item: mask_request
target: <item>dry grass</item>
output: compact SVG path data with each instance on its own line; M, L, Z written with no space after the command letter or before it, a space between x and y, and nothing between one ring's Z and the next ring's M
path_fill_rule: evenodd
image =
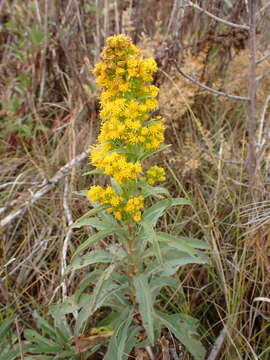
M246 97L247 38L189 9L178 24L170 20L174 1L145 2L111 1L108 11L103 11L103 1L99 2L99 10L95 9L95 1L84 2L80 0L71 1L61 5L57 1L39 0L35 2L15 0L0 3L2 27L0 34L0 92L1 96L0 119L0 205L7 210L0 213L1 219L24 204L63 166L94 143L98 126L98 91L89 70L97 59L107 31L111 34L124 31L133 37L146 53L152 52L159 62L160 71L155 82L161 87L159 112L167 117L167 142L172 144L172 148L157 160L166 167L168 176L167 186L173 195L186 197L192 201L192 211L174 210L167 214L160 226L171 231L204 239L211 244L212 267L191 266L183 268L178 274L179 292L165 291L159 305L168 311L180 310L199 318L203 341L209 351L221 331L225 328L225 339L218 360L251 359L268 360L270 355L269 316L270 312L269 259L270 242L269 229L269 167L268 124L262 133L264 144L260 157L262 198L259 204L250 203L245 162L247 150L246 117L245 104L232 100L225 100L206 93L181 77L171 65L170 56L178 60L186 71L210 87ZM51 303L58 303L66 293L72 294L82 274L72 274L63 285L61 273L77 246L88 235L79 230L69 233L69 224L86 212L89 206L79 192L98 180L82 174L90 169L86 160L76 165L48 192L7 225L1 228L0 261L0 321L12 315L18 316L13 330L23 342L23 328L36 326L32 317L34 309L45 316ZM238 1L233 10L226 6L227 2L209 1L206 9L233 22L246 22L245 1ZM269 85L269 60L259 65L258 120L265 106L265 123L269 122L269 108L265 101ZM263 54L269 27L265 26L270 15L268 11L259 22L260 30L258 34L259 54ZM175 343L174 349L182 359L189 359L189 355ZM174 342L167 333L169 341Z

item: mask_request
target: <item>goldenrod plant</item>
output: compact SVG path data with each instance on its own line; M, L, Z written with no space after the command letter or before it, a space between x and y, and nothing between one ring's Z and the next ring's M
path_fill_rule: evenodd
M69 271L78 269L94 264L104 264L96 270L89 273L91 285L96 278L95 286L91 294L78 314L78 332L98 308L111 308L110 313L104 323L113 329L105 359L126 359L133 348L139 347L152 346L157 342L163 328L169 329L196 359L204 359L205 351L198 338L196 327L196 320L186 314L166 314L160 311L158 304L158 296L161 289L166 286L176 286L173 276L180 266L190 263L207 263L207 256L199 251L208 247L203 241L192 238L178 238L163 232L155 232L155 227L159 218L172 206L191 205L185 198L171 198L167 190L155 184L165 180L165 170L155 165L148 166L148 158L164 149L163 143L165 127L163 119L159 116L151 116L151 112L157 109L158 103L156 99L159 89L151 83L158 66L153 58L144 59L140 51L127 36L120 35L110 37L93 72L102 91L100 117L102 122L97 146L91 151L90 162L96 168L93 172L103 174L108 178L106 187L98 185L92 186L87 194L93 209L75 224L76 228L88 224L99 231L79 246L69 267ZM106 238L109 240L94 250L85 252L98 241Z
M178 284L174 277L180 266L192 263L203 264L208 263L208 257L202 250L208 249L207 244L195 238L177 237L155 229L158 219L171 207L192 205L185 198L172 198L166 188L155 185L165 180L165 170L157 165L149 165L148 158L167 147L163 145L165 128L164 121L160 116L151 116L158 106L157 97L159 89L151 83L158 68L153 58L144 59L140 51L127 36L119 35L110 37L93 72L102 91L100 117L102 122L98 142L90 154L90 161L95 169L89 172L105 176L107 186L95 185L88 190L87 195L93 208L72 226L76 227L89 226L98 230L78 247L68 268L66 273L84 268L89 269L89 274L83 279L74 295L66 299L64 304L53 306L52 313L56 316L64 318L68 313L75 314L76 322L74 333L76 350L82 356L87 356L103 345L107 344L104 360L117 360L128 359L130 354L137 348L151 348L153 353L161 352L158 340L162 335L162 330L167 329L180 341L196 360L205 359L205 350L199 339L196 320L186 313L166 313L161 310L160 295L164 287L170 287L177 291ZM93 314L98 311L101 321L92 325Z

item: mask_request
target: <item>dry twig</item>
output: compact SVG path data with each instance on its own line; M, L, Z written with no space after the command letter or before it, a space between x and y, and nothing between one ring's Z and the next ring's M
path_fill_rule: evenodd
M71 238L73 232L71 226L73 223L72 214L68 204L69 186L68 180L68 176L66 176L65 179L65 184L63 202L63 206L66 217L67 222L69 227L63 243L61 262L61 274L63 278L62 285L61 283L62 290L62 294L63 300L66 298L67 294L67 282L65 278L64 280L64 274L67 266L66 259L67 254L68 244Z
M27 210L28 206L32 205L38 200L43 197L46 193L53 189L56 185L74 166L78 164L82 161L86 159L89 154L90 150L88 150L78 155L68 163L58 170L54 176L51 179L47 180L43 187L39 190L34 189L30 189L31 197L20 206L19 209L13 211L8 215L0 221L0 227L3 227L11 223L15 219L23 214Z
M187 3L186 7L187 6L191 7L214 19L217 21L222 23L228 26L234 27L239 29L248 30L249 30L249 26L240 24L236 24L219 17L218 17L215 15L202 8L196 4L195 4L191 1L186 1Z
M200 87L204 90L214 93L215 95L222 96L232 99L237 100L248 101L251 99L248 97L244 97L232 95L213 89L201 83L197 80L195 79L191 76L187 74L178 66L177 62L173 59L171 61L173 62L177 70L180 74Z
M215 343L214 343L211 351L207 359L208 360L216 360L220 352L225 339L226 333L226 328L224 327L221 331L219 335L215 341Z
M265 60L269 57L270 57L270 53L269 53L265 55L256 61L256 63L257 65L264 61Z

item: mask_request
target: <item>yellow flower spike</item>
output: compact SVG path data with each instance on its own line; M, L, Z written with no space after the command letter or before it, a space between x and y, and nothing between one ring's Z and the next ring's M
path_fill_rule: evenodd
M144 175L141 162L137 160L145 151L158 149L164 138L164 126L160 117L151 119L149 112L157 108L157 97L159 90L156 86L149 84L153 78L153 73L157 71L157 64L153 58L143 59L140 51L132 42L130 38L124 35L108 37L106 46L101 55L101 61L95 67L93 71L102 90L100 103L101 107L100 116L102 123L98 139L99 143L90 155L91 164L99 169L106 175L110 176L121 189L121 195L117 194L112 187L103 188L97 187L89 190L88 195L91 200L108 206L107 211L112 212L117 220L140 222L144 205L144 197L139 195L141 191L137 184L142 183L142 179L147 182L152 184L157 181L162 181L165 177L161 170L157 171L154 167ZM151 125L146 123L151 120Z

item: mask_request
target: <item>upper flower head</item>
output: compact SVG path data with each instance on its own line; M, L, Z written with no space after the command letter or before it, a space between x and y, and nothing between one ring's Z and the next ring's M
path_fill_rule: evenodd
M88 195L91 200L108 206L107 210L114 213L116 219L131 219L135 221L140 221L144 198L138 192L137 183L144 173L140 159L142 154L149 151L158 149L164 138L164 127L162 119L158 117L150 119L150 112L157 108L158 104L156 98L159 90L156 86L148 84L153 80L153 73L157 71L157 64L153 58L145 59L141 56L140 50L132 43L130 38L124 35L108 37L106 46L101 55L101 60L95 67L93 71L102 90L100 118L103 120L98 138L99 144L92 152L90 156L91 163L105 174L113 178L116 183L122 187L126 199L112 192L111 188L92 187L89 191ZM165 179L164 170L156 166L148 170L146 177L149 184ZM129 193L132 187L134 193Z

